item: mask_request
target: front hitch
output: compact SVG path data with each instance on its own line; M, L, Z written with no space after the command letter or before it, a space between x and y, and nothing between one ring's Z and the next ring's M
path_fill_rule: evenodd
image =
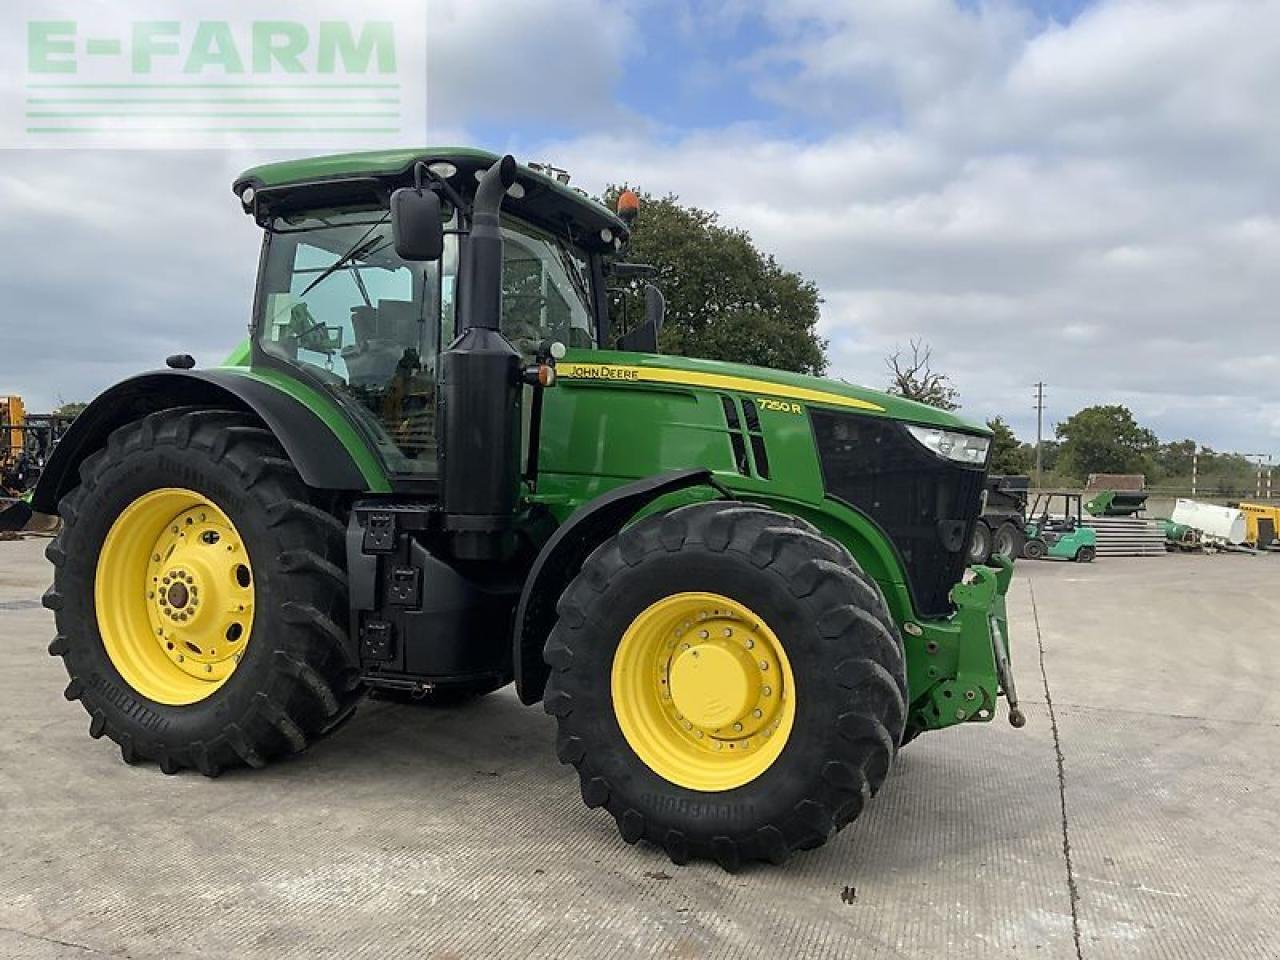
M971 567L972 580L954 586L951 596L957 610L955 618L960 628L955 677L932 691L937 717L946 724L973 719L988 720L994 717L996 698L1002 693L1009 705L1009 723L1016 728L1024 727L1026 718L1019 705L1010 661L1005 606L1005 596L1012 580L1013 562L996 554L987 564ZM957 694L964 697L969 703L957 705ZM981 705L981 710L971 708L975 701Z

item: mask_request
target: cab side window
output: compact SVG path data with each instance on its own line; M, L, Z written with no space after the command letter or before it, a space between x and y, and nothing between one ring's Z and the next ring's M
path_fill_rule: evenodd
M571 347L590 348L595 346L588 263L585 258L563 241L512 218L504 220L504 251L502 332L523 355L532 356L543 340L557 340Z

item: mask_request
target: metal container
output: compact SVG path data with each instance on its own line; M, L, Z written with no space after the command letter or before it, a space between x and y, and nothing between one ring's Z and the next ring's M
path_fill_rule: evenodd
M1222 540L1234 545L1242 544L1246 538L1246 519L1240 510L1187 499L1177 499L1171 518L1175 523L1183 524L1199 531L1204 535Z

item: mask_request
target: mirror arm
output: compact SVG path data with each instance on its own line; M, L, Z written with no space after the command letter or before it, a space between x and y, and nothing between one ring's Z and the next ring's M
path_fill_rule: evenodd
M454 204L455 208L469 216L470 210L469 206L457 191L448 182L433 171L424 162L420 161L414 166L414 176L415 188L420 191L424 188L423 178L431 179L433 189L439 189L450 202Z

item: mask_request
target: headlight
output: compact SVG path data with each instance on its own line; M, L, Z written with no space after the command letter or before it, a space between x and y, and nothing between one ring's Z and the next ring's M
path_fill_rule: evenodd
M971 464L985 464L990 444L989 438L935 428L908 424L907 428L915 439L922 445L938 455L950 460Z

